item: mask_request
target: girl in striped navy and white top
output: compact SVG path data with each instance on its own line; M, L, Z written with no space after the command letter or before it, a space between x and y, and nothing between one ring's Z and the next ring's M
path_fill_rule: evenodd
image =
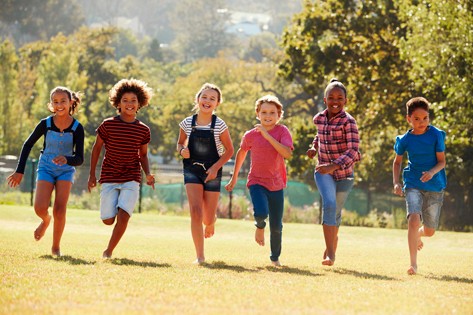
M179 125L179 138L177 144L177 150L183 159L183 169L184 181L188 198L191 217L191 230L196 252L196 259L195 263L200 264L205 262L204 247L204 239L213 236L215 229L216 213L220 190L223 165L232 157L234 151L228 128L224 121L216 116L214 112L221 102L222 98L220 89L216 85L205 83L196 95L194 108L197 113L184 119Z

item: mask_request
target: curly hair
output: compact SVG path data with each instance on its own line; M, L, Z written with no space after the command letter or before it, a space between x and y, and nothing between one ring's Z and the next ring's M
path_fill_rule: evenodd
M122 79L113 86L109 93L109 101L112 106L116 108L118 112L120 112L119 105L123 94L128 93L133 93L137 96L139 105L138 110L144 107L149 105L149 102L153 95L153 91L152 88L148 87L147 83L143 81L135 79Z

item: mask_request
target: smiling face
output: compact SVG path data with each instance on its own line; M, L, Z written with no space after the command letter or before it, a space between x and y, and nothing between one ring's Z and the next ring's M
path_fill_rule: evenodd
M138 98L136 94L131 92L127 92L122 95L122 96L118 105L118 109L122 118L134 119L139 108L139 103Z
M201 93L198 99L198 107L200 112L205 113L213 113L213 112L219 104L219 94L216 90L212 89L208 88L210 89L204 89Z
M343 110L343 109L347 102L347 99L345 93L341 88L337 87L334 87L328 91L327 92L325 97L324 98L324 103L326 104L329 115L329 118L333 117Z
M271 130L277 124L281 117L281 116L276 105L272 103L265 102L261 104L260 109L256 111L258 121L259 119L261 124L266 130Z
M413 128L412 133L415 134L422 134L426 132L430 122L429 113L429 112L424 109L420 108L418 108L414 110L410 116L408 115L406 116L407 120L412 127Z
M61 91L57 91L52 94L50 104L49 103L50 108L56 115L60 116L65 115L69 115L72 104L72 102L69 97L69 94L65 92Z

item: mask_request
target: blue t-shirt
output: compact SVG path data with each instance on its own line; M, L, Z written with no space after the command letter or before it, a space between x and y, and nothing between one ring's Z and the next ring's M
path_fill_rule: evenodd
M446 177L445 168L434 175L432 179L424 183L420 180L422 173L431 169L437 164L436 152L445 152L445 131L439 129L433 126L429 126L428 130L424 134L418 135L412 134L410 130L402 136L397 136L394 148L397 155L403 155L406 151L408 155L408 164L403 171L404 189L409 188L413 188L421 190L439 192L445 189L447 181Z

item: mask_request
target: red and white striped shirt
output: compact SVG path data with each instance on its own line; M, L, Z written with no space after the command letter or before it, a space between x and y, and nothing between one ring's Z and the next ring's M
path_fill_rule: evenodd
M141 146L150 142L150 130L148 126L138 120L128 123L121 120L119 116L105 119L96 131L104 142L105 148L105 153L101 168L100 183L122 183L130 181L134 181L141 182L141 168L139 151Z
M331 173L336 181L353 177L353 164L361 159L361 155L359 151L359 137L358 130L355 119L343 110L338 113L335 117L328 119L328 112L327 109L314 116L313 121L317 128L317 134L313 142L313 146L318 152L318 164L328 164L333 163L338 165L342 168Z

